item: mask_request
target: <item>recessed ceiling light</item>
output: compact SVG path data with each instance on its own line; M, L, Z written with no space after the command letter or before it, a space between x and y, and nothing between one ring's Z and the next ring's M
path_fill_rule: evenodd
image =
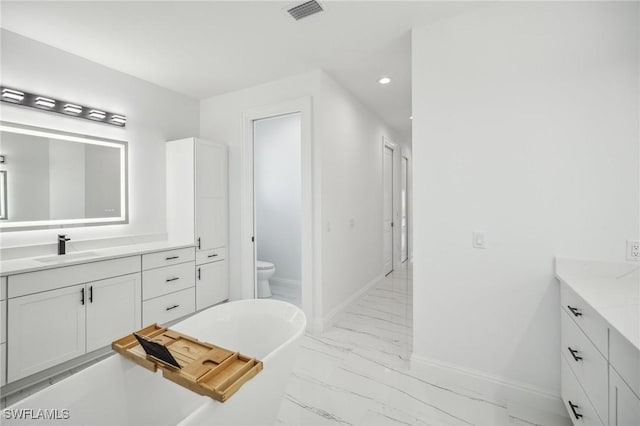
M408 118L411 120L413 120L413 116L412 115Z
M389 84L391 82L391 78L387 77L383 77L379 79L379 83L383 85Z

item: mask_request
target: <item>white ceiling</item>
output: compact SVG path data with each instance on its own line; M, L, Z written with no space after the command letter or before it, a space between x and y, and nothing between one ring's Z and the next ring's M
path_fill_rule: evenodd
M201 99L318 68L324 69L406 139L410 136L411 84L410 28L445 18L473 6L463 2L345 1L320 1L326 11L296 22L284 11L300 2L265 1L151 2L32 2L3 0L0 4L0 25L9 30L192 97ZM383 74L392 77L392 83L383 87L376 82Z

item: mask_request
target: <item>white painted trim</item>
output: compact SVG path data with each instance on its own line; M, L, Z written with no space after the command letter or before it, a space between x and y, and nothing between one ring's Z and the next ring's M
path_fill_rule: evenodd
M357 291L333 309L325 316L322 319L322 323L316 324L321 326L320 332L328 329L335 323L339 315L347 310L349 306L378 283L385 278L385 274L380 274L370 281Z
M506 406L511 415L516 415L520 412L527 412L526 418L530 419L530 414L532 407L536 412L545 413L554 416L567 417L567 413L560 395L545 389L475 370L468 369L460 366L412 354L410 360L411 370L419 373L435 383L440 385L463 393L471 391L488 400Z
M289 289L297 289L301 287L301 281L273 276L269 280L270 285L273 286Z
M399 158L401 154L399 146L386 136L382 137L382 182L381 189L384 190L384 163L385 147L392 149L392 199L393 221L394 225L392 229L392 269L396 270L401 266L400 257L400 241L399 237L400 233L395 231L399 222L400 214L399 210L400 206L399 201L399 187L400 183L399 178L400 162ZM384 230L384 213L383 217L382 230ZM383 244L383 260L384 258L384 242ZM382 208L384 212L384 204Z
M301 226L301 278L302 308L308 319L308 327L315 331L316 317L320 311L319 289L319 269L320 253L320 233L316 230L321 229L320 218L320 205L315 196L320 194L319 182L316 182L319 170L317 170L320 159L312 140L312 98L309 96L273 104L252 108L244 112L242 121L243 131L243 139L241 155L242 178L241 187L241 210L240 214L241 226L241 298L255 298L257 291L256 269L254 263L256 256L256 246L251 241L255 228L255 202L253 184L254 159L253 154L253 121L293 113L301 113L301 159L302 175Z

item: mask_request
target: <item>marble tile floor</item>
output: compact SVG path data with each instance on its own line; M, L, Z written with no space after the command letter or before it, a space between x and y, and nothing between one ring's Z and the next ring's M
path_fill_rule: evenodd
M377 285L352 304L331 328L319 336L306 334L303 339L300 352L279 411L277 425L526 425L542 424L537 420L513 417L506 407L468 392L458 391L439 386L409 369L409 359L412 349L412 285L410 268L406 266L381 280ZM550 424L567 424L568 419L549 415Z

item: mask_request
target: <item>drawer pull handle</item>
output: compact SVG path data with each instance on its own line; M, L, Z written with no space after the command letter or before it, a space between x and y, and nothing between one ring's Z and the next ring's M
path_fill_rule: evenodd
M568 347L568 349L572 356L576 362L581 360L584 358L580 357L582 356L576 355L579 351L575 350L570 347Z
M85 303L85 291L84 286L81 290L81 304L84 305Z
M201 268L198 268L197 270L197 274L198 280L201 280Z
M209 258L217 257L219 255L217 254L212 254L207 256Z
M579 406L575 404L574 404L570 401L568 401L570 407L576 419L577 420L578 420L584 416L576 411L576 409L580 407Z
M181 305L177 304L166 308L166 311L169 311L179 307Z
M89 289L89 302L92 303L93 303L93 286L90 286Z
M166 279L166 282L170 282L174 281L179 280L179 277L174 277L172 278Z
M578 308L573 307L569 305L567 305L567 307L573 314L573 315L577 317L582 316L582 314L578 309Z
M177 259L180 257L178 256L169 256L171 257L166 257L166 260L172 260Z

